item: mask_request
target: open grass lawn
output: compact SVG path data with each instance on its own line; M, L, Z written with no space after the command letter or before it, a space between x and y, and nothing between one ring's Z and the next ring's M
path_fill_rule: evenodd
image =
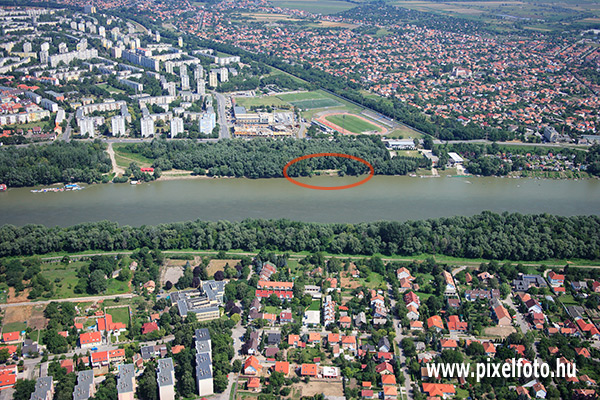
M422 138L423 136L422 134L405 125L399 125L397 128L390 132L386 134L386 137L393 138L404 139L413 138Z
M567 305L579 305L579 304L574 298L572 295L561 295L561 296L557 298L564 304Z
M110 92L119 93L124 93L124 91L120 89L114 87L105 83L103 84L101 84L97 85L97 86Z
M307 308L307 310L316 311L320 310L320 301L316 300L313 300L312 304Z
M249 97L236 97L235 99L236 105L241 106L248 108L255 106L260 106L264 107L269 106L276 108L281 106L290 105L285 101L281 100L278 96L272 95L273 96Z
M324 94L318 91L308 91L306 92L292 93L277 95L277 97L284 101L288 102L292 102L305 100L318 99L322 99L327 97Z
M334 99L326 98L322 98L318 99L310 99L290 102L292 104L300 109L306 110L315 109L334 107L341 106L341 103Z
M374 288L379 286L384 283L383 280L383 276L378 273L374 272L370 272L368 276L365 279L361 278L362 283L368 287L370 288Z
M324 0L320 1L308 0L273 0L272 2L275 7L283 7L302 10L314 13L331 14L348 10L357 6L354 4L339 0Z
M124 147L128 144L122 143L114 143L113 148L115 152L117 163L122 162L127 162L126 167L132 162L136 163L141 167L149 167L154 161L139 154L135 153L128 152Z
M105 310L106 313L112 315L113 321L114 322L121 322L127 325L129 322L129 308L127 307L120 307L116 308L112 308Z
M120 281L116 279L109 279L107 283L107 289L104 294L109 295L120 294L129 292L129 287L127 282Z
M9 323L3 324L2 328L2 332L5 333L10 332L21 331L25 330L27 326L25 322L11 322L13 323Z
M434 294L425 293L421 292L415 292L421 301L421 302L425 301Z
M280 309L274 306L265 306L264 308L264 312L278 315L280 313Z
M362 119L352 115L331 115L326 117L325 117L327 121L331 122L341 127L354 133L360 133L370 131L379 131L379 128L372 124Z
M80 296L84 296L74 294L74 289L78 282L77 272L81 266L85 265L87 262L75 261L67 265L60 263L43 264L42 269L44 277L51 281L55 286L55 298L66 298Z

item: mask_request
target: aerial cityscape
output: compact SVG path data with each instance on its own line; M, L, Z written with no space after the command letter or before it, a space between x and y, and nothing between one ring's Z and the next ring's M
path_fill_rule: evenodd
M179 399L254 400L597 399L600 375L600 5L599 1L385 0L180 0L0 0L0 400L172 400Z

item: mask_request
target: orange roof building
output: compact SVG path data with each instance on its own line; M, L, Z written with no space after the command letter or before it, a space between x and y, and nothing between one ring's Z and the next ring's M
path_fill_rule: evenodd
M274 371L280 372L287 376L289 373L289 366L290 366L289 362L285 361L276 361L274 368Z
M314 377L317 376L317 365L315 364L302 364L301 369L301 376L310 376Z

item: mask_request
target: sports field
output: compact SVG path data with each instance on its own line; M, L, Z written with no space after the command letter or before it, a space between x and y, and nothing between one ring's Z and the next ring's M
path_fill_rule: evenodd
M380 132L383 130L379 127L371 123L365 119L354 115L348 114L333 114L325 117L325 119L333 124L338 126L353 133L359 134L365 132L375 131Z
M341 106L342 104L335 100L330 98L320 98L318 99L310 99L298 101L291 101L290 103L300 109L305 110L322 108L333 107Z

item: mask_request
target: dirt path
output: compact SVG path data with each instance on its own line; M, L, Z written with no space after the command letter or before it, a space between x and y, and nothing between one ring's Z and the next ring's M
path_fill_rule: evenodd
M117 175L123 175L125 171L117 165L115 157L115 153L114 151L112 142L108 144L107 153L108 153L111 160L112 166L112 171Z

